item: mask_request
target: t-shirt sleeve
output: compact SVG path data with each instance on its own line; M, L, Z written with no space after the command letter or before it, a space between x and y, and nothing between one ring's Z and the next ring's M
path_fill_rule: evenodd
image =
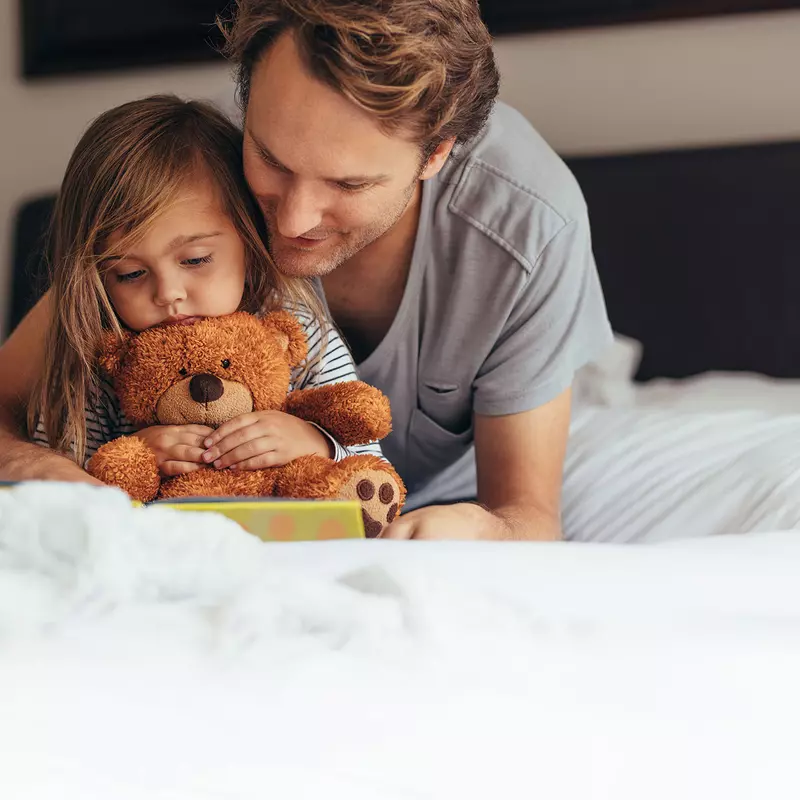
M584 216L567 222L545 246L530 272L522 272L515 302L495 345L482 365L474 382L473 406L475 413L492 416L520 413L543 405L569 388L578 369L593 359L612 343L613 337L592 251L588 218Z

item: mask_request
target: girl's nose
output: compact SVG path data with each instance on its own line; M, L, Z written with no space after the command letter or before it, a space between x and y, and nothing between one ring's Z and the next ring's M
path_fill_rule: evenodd
M161 280L157 283L154 298L154 304L161 306L168 307L176 303L186 299L186 292L183 286L180 282L174 280L170 281Z

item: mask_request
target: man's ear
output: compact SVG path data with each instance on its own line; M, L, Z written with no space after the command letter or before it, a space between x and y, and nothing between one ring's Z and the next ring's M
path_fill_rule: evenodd
M123 330L118 334L114 331L104 331L100 344L98 359L101 367L110 377L114 378L118 375L122 361L134 336L130 332Z
M455 144L455 138L449 138L441 141L433 152L429 157L419 177L420 180L426 180L431 178L440 172L450 155Z
M303 329L296 317L286 310L279 310L265 315L261 321L263 326L276 337L282 348L287 354L287 360L291 368L295 367L302 363L307 355L307 340Z

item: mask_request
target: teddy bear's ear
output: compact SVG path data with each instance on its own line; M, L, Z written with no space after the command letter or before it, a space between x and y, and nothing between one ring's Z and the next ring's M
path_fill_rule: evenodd
M262 319L262 324L271 333L276 336L287 356L287 361L291 367L295 367L303 362L307 355L307 339L303 329L297 318L288 311L281 310L266 314Z
M101 367L109 376L113 378L117 376L121 365L122 360L127 351L129 345L133 338L132 334L126 330L122 330L120 335L113 331L104 331L99 348L98 360Z

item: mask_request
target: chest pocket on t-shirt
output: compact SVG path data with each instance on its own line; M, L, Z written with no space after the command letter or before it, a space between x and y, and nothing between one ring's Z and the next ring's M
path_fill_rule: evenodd
M424 483L460 458L472 443L473 436L471 391L456 384L436 381L421 381L418 388L420 404L412 413L409 428L409 469L415 482Z
M465 390L457 383L444 380L428 380L422 379L419 384L418 390L419 410L440 428L443 433L458 436L472 431L472 398L469 386Z

